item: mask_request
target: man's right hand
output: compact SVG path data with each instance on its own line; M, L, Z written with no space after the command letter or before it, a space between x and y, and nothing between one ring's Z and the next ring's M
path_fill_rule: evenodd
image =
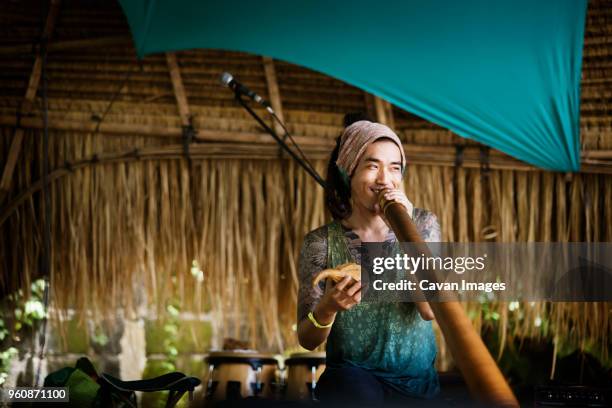
M361 301L361 282L355 280L347 275L343 280L335 284L329 279L326 280L326 286L324 294L318 304L314 309L313 313L317 321L322 324L328 324L332 322L338 312L350 309Z
M333 284L331 279L327 279L325 291L323 295L313 310L314 317L319 324L324 325L328 325L333 322L338 312L345 310L349 310L361 301L361 283L356 281L348 275L344 279L336 284ZM327 338L332 328L318 328L307 318L303 318L298 324L298 339L301 345L309 350L313 350L324 342Z

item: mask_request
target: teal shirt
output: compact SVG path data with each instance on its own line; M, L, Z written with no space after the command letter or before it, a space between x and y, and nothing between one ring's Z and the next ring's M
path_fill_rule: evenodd
M328 367L356 366L368 370L382 381L405 395L422 398L431 398L439 392L438 376L434 366L437 351L432 323L422 319L413 303L368 303L362 302L349 310L337 314L328 339L326 347ZM298 312L298 320L313 309L323 292L323 286L317 288L309 295L306 286L312 281L311 277L322 269L353 261L360 263L359 239L353 232L342 227L340 223L334 222L312 232L306 238L300 259L300 275L301 279ZM417 228L425 228L424 224L419 225L419 221L429 214L439 231L434 215L423 210L415 209ZM391 232L385 241L395 245L396 238Z

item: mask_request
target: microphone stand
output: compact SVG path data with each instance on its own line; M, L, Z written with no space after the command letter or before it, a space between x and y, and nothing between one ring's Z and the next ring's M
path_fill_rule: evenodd
M255 119L266 132L270 134L273 138L299 165L305 169L308 174L314 178L316 182L320 184L324 188L326 187L326 183L316 171L312 168L288 146L283 139L280 138L273 129L268 126L253 110L241 97L241 93L237 91L234 91L236 101Z

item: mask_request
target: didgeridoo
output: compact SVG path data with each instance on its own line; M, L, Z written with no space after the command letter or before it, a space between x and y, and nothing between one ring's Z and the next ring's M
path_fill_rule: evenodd
M449 302L433 302L429 304L454 359L464 378L471 393L474 398L488 405L504 407L519 407L518 402L507 382L478 334L473 327L461 304L455 301ZM419 234L417 229L403 205L397 202L384 200L384 190L379 196L380 206L389 224L400 242L410 242L416 244L419 250L427 256L431 256L429 249Z

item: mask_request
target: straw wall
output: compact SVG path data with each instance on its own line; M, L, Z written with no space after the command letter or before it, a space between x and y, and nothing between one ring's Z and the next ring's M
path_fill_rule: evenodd
M194 160L191 170L185 160L133 160L125 163L91 166L65 177L52 185L53 283L55 305L61 308L69 305L101 312L129 306L145 292L148 300L158 307L179 299L185 309L202 310L208 303L221 322L218 335L251 338L254 347L277 350L296 343L291 327L295 322L296 260L302 235L324 222L322 191L303 171L287 160ZM571 177L540 172L493 171L483 178L480 171L429 166L409 166L406 179L407 194L416 205L431 209L439 216L445 241L472 241L488 239L500 241L610 241L612 220L612 178L599 175L575 175ZM41 247L39 200L30 200L2 225L2 284L5 288L27 283L37 274L36 259ZM560 333L578 343L591 338L605 345L610 332L607 304L555 304L550 306L540 305L529 313L550 315ZM56 153L98 151L104 138L78 135L55 134ZM540 332L533 324L534 318L526 317L511 335L532 335ZM196 259L204 273L204 283L198 283L191 274L192 261ZM500 306L502 319L509 319L507 308ZM26 175L18 176L27 185ZM320 172L324 162L317 161Z
M303 234L326 221L321 190L301 169L281 156L274 144L233 141L193 145L191 166L182 156L179 116L164 56L151 56L138 64L127 40L108 46L50 52L48 68L51 135L51 167L58 177L52 185L52 283L54 306L88 308L100 314L120 307L129 309L143 302L162 308L169 302L178 302L184 309L211 310L218 317L215 335L247 338L259 349L278 350L295 345L296 260ZM539 171L456 169L450 165L409 165L405 184L409 197L417 206L432 209L440 219L445 241L612 241L612 177L601 174L558 174ZM322 173L332 139L340 133L343 113L362 109L376 115L372 96L331 78L284 62L275 61L284 115L292 133L318 142L307 150ZM24 287L39 274L37 264L42 246L42 204L38 190L17 199L40 179L41 130L28 124L11 189L3 204L0 240L0 294ZM190 51L177 54L195 129L236 136L252 135L259 129L216 82L220 71L230 71L261 95L268 92L261 57L222 51ZM504 304L492 306L500 315L501 344L515 336L563 337L573 344L607 353L611 330L609 304L554 304L521 305L522 320ZM612 148L612 123L608 106L612 46L605 41L610 13L605 2L590 2L582 86L581 125L584 149L604 151ZM33 64L31 52L0 54L0 144L0 162L5 162L12 139L14 123ZM62 8L53 41L128 35L127 26L115 4L89 8L71 4ZM477 145L394 107L389 121L398 131L414 160L420 158L411 145ZM2 39L5 46L30 42L36 37L45 10L23 3L6 5L1 21L20 26ZM22 121L40 120L40 88L37 101ZM195 259L205 276L199 283L190 272ZM551 321L547 332L534 323L539 316ZM471 305L476 325L482 324L478 305ZM79 166L65 166L86 157L90 161ZM131 151L141 149L139 154L115 154Z

